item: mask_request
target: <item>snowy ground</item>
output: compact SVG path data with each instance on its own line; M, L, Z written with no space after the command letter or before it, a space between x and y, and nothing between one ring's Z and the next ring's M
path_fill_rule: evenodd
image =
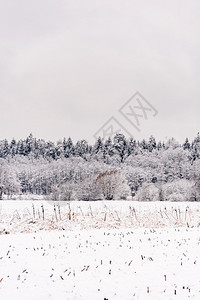
M36 201L26 200L28 201L11 200L6 201L0 201L0 234L6 233L29 232L34 232L42 230L54 230L58 229L67 230L81 229L102 228L144 228L184 227L196 227L200 226L200 203L178 202L180 203L164 202L146 202L124 201L107 201L85 202L80 201L66 202L55 202L42 200Z
M0 299L6 300L49 299L55 300L80 299L88 300L121 299L125 300L138 299L160 299L200 299L200 205L193 203L140 203L120 201L114 202L72 202L70 207L60 204L60 214L58 207L43 201L1 201L0 206L0 224L1 228L0 243ZM44 206L44 221L42 210L41 206Z

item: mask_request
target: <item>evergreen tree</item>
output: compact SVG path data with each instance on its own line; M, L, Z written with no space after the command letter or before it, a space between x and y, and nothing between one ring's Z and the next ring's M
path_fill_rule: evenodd
M88 144L86 140L80 140L82 141L77 141L77 142L74 149L74 154L75 156L79 156L85 158L87 153L88 153Z
M101 138L102 137L98 137L98 138L94 145L93 149L93 153L96 154L99 152L102 152L103 150L103 145L104 147L103 142Z
M25 145L25 154L28 155L30 155L28 154L32 151L34 151L34 139L32 133L26 138Z
M107 137L109 138L105 141L103 149L103 159L104 163L109 164L112 156L114 155L113 146L112 141L110 137Z
M10 144L10 153L13 158L16 154L17 148L17 144L15 139L13 138Z
M192 144L191 158L192 162L195 161L195 160L200 158L200 134L198 133L196 138L194 140Z
M126 139L124 135L119 133L114 136L113 144L114 154L118 154L120 157L122 163L127 156L128 152L128 147Z
M144 138L141 143L139 143L141 149L144 150L148 150L148 144L145 140Z
M10 149L9 144L6 138L3 142L2 157L2 158L6 158L10 153Z
M71 138L69 137L67 141L66 140L64 137L63 143L64 157L67 158L73 155L74 151L74 146Z
M155 148L156 150L156 145L157 147L156 142L156 141L154 137L152 135L149 139L148 145L148 149L151 153Z
M24 141L20 139L17 144L17 154L22 155L24 155L25 157L26 153L26 146L25 141Z
M190 144L188 139L187 137L183 145L183 149L186 150L190 150Z
M136 147L137 147L136 142L137 141L132 138L131 137L128 143L128 156L135 153Z

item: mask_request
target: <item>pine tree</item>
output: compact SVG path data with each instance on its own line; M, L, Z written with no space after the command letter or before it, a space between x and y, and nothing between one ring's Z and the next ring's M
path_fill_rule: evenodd
M114 136L113 144L114 154L118 154L120 157L122 163L127 156L128 152L128 147L126 139L124 135L119 133Z
M194 140L192 144L191 158L192 162L195 161L195 160L200 158L200 134L198 133L196 138Z
M79 156L85 158L87 153L88 153L88 144L86 140L80 140L82 141L77 141L77 142L74 149L74 154L75 156Z
M34 151L34 139L32 133L26 138L25 145L25 154L28 155L29 155L30 152Z
M156 145L157 147L156 142L156 141L154 137L152 135L149 139L148 145L148 149L151 153L155 148L156 150Z
M10 147L8 142L6 138L3 142L2 154L2 158L6 158L10 153Z
M74 151L74 146L71 138L69 137L67 141L66 140L64 137L63 143L64 157L67 158L73 155Z
M16 154L17 147L16 140L13 138L10 144L10 153L13 158Z
M131 137L128 143L128 156L135 153L136 147L137 147L136 142L137 141L132 138Z
M144 138L139 144L142 150L148 150L148 144L145 140Z
M188 139L187 137L183 145L183 149L185 150L187 150L185 149L190 150L190 144Z
M24 155L25 157L26 153L26 145L25 141L24 141L20 139L17 144L17 154L22 155Z
M104 142L103 153L103 159L104 163L109 164L112 156L114 155L113 148L113 146L112 141L110 137L108 137L108 139Z
M103 150L103 145L104 147L103 142L101 138L102 137L98 137L98 138L93 147L93 153L96 154L100 151L101 153Z

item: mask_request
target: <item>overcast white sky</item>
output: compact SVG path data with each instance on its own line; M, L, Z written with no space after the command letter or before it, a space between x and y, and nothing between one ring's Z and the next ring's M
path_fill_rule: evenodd
M150 118L143 124L140 134L133 127L132 134L138 139L147 138L152 134L157 138L163 140L172 136L182 142L186 136L193 138L199 130L200 126L200 37L200 1L170 0L165 1L153 0L118 0L90 0L36 0L32 1L22 0L0 0L0 139L25 138L31 131L35 137L56 140L66 136L71 136L73 140L84 138L92 142L94 133L112 116L118 118L118 109L138 90L158 111L158 115L154 118Z

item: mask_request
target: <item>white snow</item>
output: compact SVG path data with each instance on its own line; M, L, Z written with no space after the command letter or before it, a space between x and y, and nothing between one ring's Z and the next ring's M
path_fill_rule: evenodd
M145 227L149 228L178 227L182 226L191 227L198 227L200 224L200 203L190 202L147 202L125 201L96 201L92 202L86 201L59 202L45 201L30 201L9 200L7 201L0 201L0 233L9 232L7 233L28 232L35 232L39 230L44 230L66 229L70 230L79 229L102 228L138 228ZM44 212L44 221L43 218L43 210Z
M200 239L199 216L200 207L198 203L138 203L129 201L91 202L72 202L70 206L71 219L69 219L69 206L61 206L61 221L58 214L56 221L54 206L44 201L1 201L0 226L1 226L0 245L0 299L6 300L31 299L53 300L80 299L88 300L119 299L127 300L134 299L161 299L200 299ZM41 210L41 205L45 206L45 217L43 221L41 211L39 216L37 210ZM32 204L34 203L36 214L33 219ZM129 206L134 207L136 213L133 213Z

